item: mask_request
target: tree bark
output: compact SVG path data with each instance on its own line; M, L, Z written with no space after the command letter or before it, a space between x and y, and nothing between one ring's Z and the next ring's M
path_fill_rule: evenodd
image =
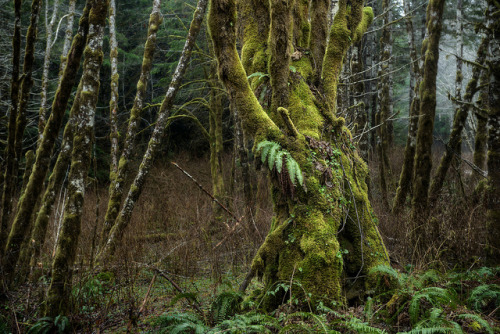
M427 12L427 23L428 38L424 39L425 57L425 62L423 68L423 78L420 87L420 97L421 97L415 156L413 193L412 204L412 221L423 219L424 221L427 214L428 202L428 195L430 180L430 176L432 165L432 150L434 122L436 107L436 81L439 53L439 42L441 35L444 0L434 0L428 3Z
M365 275L374 264L388 263L386 251L376 227L373 223L367 195L366 179L367 175L366 165L349 144L350 134L344 125L344 120L335 116L335 100L339 74L345 53L352 42L358 42L374 16L370 8L362 9L362 1L350 1L350 12L346 1L341 1L330 31L329 41L325 48L321 84L324 90L325 99L308 86L314 75L314 60L305 56L291 59L290 65L295 70L290 70L288 77L288 110L278 105L278 114L271 119L258 101L247 79L245 68L238 58L234 23L237 18L235 0L211 0L209 26L219 64L219 75L227 90L231 101L238 110L245 132L259 145L274 145L290 158L280 161L273 152L264 159L271 171L274 216L269 234L253 260L249 277L256 275L263 278L266 288L272 287L277 281L299 281L304 290L311 294L313 302L325 300L342 302L342 262L346 267L346 275ZM270 309L281 303L286 295L272 296L263 294L263 307ZM297 169L282 166L293 164L292 159L300 166L304 186L289 176ZM370 279L360 277L356 284L370 286ZM272 20L286 21L287 13L282 11L281 17L271 16ZM272 44L268 50L264 44L260 51L273 53ZM243 48L253 39L244 37L242 43ZM351 200L343 202L345 206L340 203L344 195ZM348 219L345 215L347 211L351 212L353 219ZM339 250L349 248L349 256ZM356 285L353 290L364 290ZM287 38L282 32L281 39ZM345 221L345 229L340 225Z
M119 152L118 141L119 137L117 120L118 108L118 100L119 96L118 89L119 80L118 65L118 45L116 37L116 23L115 25L116 9L115 0L110 0L109 15L110 48L111 78L111 88L110 111L110 134L111 148L110 157L111 155L110 173L116 174L118 170L118 160Z
M112 170L110 174L110 181L108 201L101 238L101 247L103 247L118 216L123 195L124 188L126 180L129 174L129 167L132 154L135 149L135 141L139 126L143 113L143 106L146 95L148 82L150 74L156 43L157 32L162 21L161 11L161 0L154 0L152 11L150 15L147 39L144 52L140 78L137 84L137 89L134 103L130 112L130 116L122 151L116 173Z
M201 23L204 16L208 0L199 0L190 27L187 39L180 58L165 97L158 112L158 118L146 151L136 176L125 200L122 208L101 250L96 259L96 263L101 264L105 264L115 253L116 249L121 241L124 232L130 221L131 215L137 201L141 193L155 155L159 148L168 120L169 113L187 67L195 41L201 27Z
M19 255L19 250L23 241L26 236L24 231L29 230L29 228L34 207L33 203L36 203L40 195L49 166L53 147L61 126L65 110L73 87L76 80L81 58L85 45L88 32L88 13L91 7L87 6L80 20L80 26L77 35L74 37L72 46L68 58L68 63L59 84L52 106L52 112L45 128L42 142L37 150L35 164L23 196L20 200L18 207L19 209L14 220L5 249L3 267L8 283L15 270Z
M93 0L89 18L89 33L85 50L85 58L81 83L81 89L78 110L75 110L75 117L73 146L70 171L68 177L68 195L64 213L64 217L52 267L52 279L47 293L45 315L51 317L67 313L69 309L69 298L71 293L72 269L76 254L81 227L81 223L87 175L90 167L92 143L93 139L95 110L99 93L99 79L103 56L102 48L105 24L108 10L108 0Z

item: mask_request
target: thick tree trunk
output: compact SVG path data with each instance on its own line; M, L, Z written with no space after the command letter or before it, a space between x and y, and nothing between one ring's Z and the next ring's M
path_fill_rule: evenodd
M75 110L75 117L73 147L71 162L71 167L68 177L68 194L63 221L52 267L52 277L46 300L45 315L51 317L67 313L69 309L69 298L71 293L72 269L75 259L81 227L81 223L87 175L90 167L92 143L93 139L95 110L99 93L99 84L100 70L103 59L102 49L105 25L108 8L108 0L93 0L89 18L89 32L85 54L78 110Z
M72 47L68 57L68 63L65 69L62 77L52 105L52 112L45 127L42 142L37 150L35 164L23 197L20 199L19 208L13 223L5 249L5 253L3 265L5 275L9 279L15 270L19 255L19 250L23 241L26 236L25 231L29 230L32 214L34 210L34 204L38 201L49 166L53 147L63 120L64 113L73 87L76 80L81 58L85 45L88 32L88 13L91 8L87 6L82 16L78 33L74 38Z
M69 0L68 19L65 32L63 48L61 56L61 61L59 69L59 81L67 64L68 54L73 36L73 28L74 18L75 14L76 0Z
M488 9L489 13L488 26L492 34L492 39L490 43L489 52L490 57L489 66L490 74L489 97L488 126L489 130L488 139L488 158L487 162L488 172L488 184L486 196L487 219L488 241L488 260L491 265L500 265L500 21L498 18L498 2L492 0L488 0Z
M432 162L432 150L434 122L436 107L436 81L439 53L439 42L441 35L444 0L435 0L428 3L427 11L427 25L428 37L424 42L425 46L425 62L423 68L423 78L420 87L420 97L421 97L417 137L414 170L413 199L412 197L412 220L415 221L421 218L425 220L428 204L428 195Z
M135 142L138 129L143 113L143 106L146 95L148 82L152 64L156 43L157 32L162 21L160 9L161 5L161 0L154 0L152 11L150 15L147 39L145 46L141 71L133 106L130 112L130 116L125 139L123 144L123 148L118 165L117 171L111 170L108 203L101 235L101 247L104 245L115 222L118 216L123 195L126 180L129 174L129 167L131 158L136 146Z
M328 44L325 45L321 82L326 96L315 95L307 83L314 80L314 60L306 56L293 57L289 64L284 60L280 66L283 71L285 67L294 68L288 72L288 110L279 105L271 120L259 103L247 79L247 74L237 52L235 27L236 7L234 0L211 0L209 27L219 63L219 76L227 89L231 101L239 112L246 134L252 137L260 147L268 145L260 151L266 165L270 166L275 214L272 222L271 230L253 261L249 277L256 275L263 278L267 289L284 280L299 282L306 293L311 293L312 301L331 300L342 302L342 262L346 269L346 275L360 275L354 290L361 294L359 285L370 286L370 279L364 276L375 264L388 263L387 253L373 220L367 196L367 167L357 153L351 149L350 134L344 125L344 120L335 116L335 97L339 73L342 68L343 58L352 41L358 42L373 18L372 9L362 8L362 1L351 1L350 11L347 10L347 1L340 1L337 15L333 22ZM271 309L284 300L285 295L275 296L265 295L263 306ZM277 51L273 44L268 51L265 45L259 46L261 52L271 55ZM272 20L287 21L287 12L281 12L281 17L271 16ZM272 38L294 40L282 31ZM243 38L243 50L253 37ZM257 10L265 12L265 5ZM340 249L349 249L349 255Z
M478 89L478 83L481 72L481 67L485 62L490 36L488 33L482 40L477 52L477 56L475 62L480 66L475 66L472 70L472 77L468 83L464 97L464 101L460 100L461 93L459 88L456 92L458 95L456 102L459 105L456 111L450 136L446 149L431 184L429 198L431 203L435 203L439 196L448 170L454 158L460 159L461 154L462 132L465 127L470 107L472 104L473 98ZM458 71L456 76L459 76Z
M104 264L114 255L117 248L121 241L124 232L130 221L133 210L138 199L141 193L155 155L159 148L168 120L169 113L183 77L188 65L194 43L201 27L201 23L207 6L208 0L199 0L197 5L184 48L173 76L165 97L158 112L158 118L152 135L138 171L120 212L115 223L110 231L109 236L105 241L99 254L96 260L97 264Z

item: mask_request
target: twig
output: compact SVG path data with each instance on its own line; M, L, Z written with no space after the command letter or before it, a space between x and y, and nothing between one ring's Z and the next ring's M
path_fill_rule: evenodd
M137 316L136 320L138 320L138 319L144 310L146 303L157 275L155 274L152 279L149 286L143 301L139 310L137 314ZM127 333L129 333L133 323L131 318L130 320L127 327Z

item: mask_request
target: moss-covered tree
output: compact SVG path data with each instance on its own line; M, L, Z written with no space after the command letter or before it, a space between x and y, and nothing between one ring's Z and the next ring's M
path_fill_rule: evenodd
M225 86L231 101L238 110L245 132L254 139L256 152L271 170L274 215L269 233L253 261L249 275L262 277L268 290L283 281L299 281L304 291L314 300L343 301L343 289L349 290L349 284L342 281L342 275L358 278L348 296L363 294L373 283L366 275L374 265L388 264L388 256L381 238L368 200L366 180L368 172L366 165L357 153L343 119L336 116L337 84L345 53L353 41L358 41L374 17L371 8L363 8L363 1L341 1L329 32L329 42L324 45L322 68L316 69L313 55L307 51L312 41L323 39L313 35L322 30L314 24L324 24L322 19L309 22L308 17L316 17L321 6L304 6L302 1L287 1L293 13L299 12L302 17L291 20L284 0L273 0L268 8L265 2L254 1L254 9L259 15L245 15L246 1L240 1L238 9L234 0L211 0L209 26L219 64L219 76ZM265 79L253 77L257 55L261 66L267 62L272 87L288 98L282 100L272 99L271 105L260 104L253 90L276 97L276 92L270 92ZM243 50L241 62L236 49L236 26L241 26L246 31L241 42ZM274 296L263 293L265 307L271 308L282 302L284 295ZM308 38L296 38L289 30L309 32ZM268 34L268 39L257 34L253 26ZM315 71L320 73L319 85L314 85ZM288 109L280 105L281 100L288 104ZM280 46L271 41L281 41ZM290 52L292 56L280 52Z
M444 5L444 0L431 0L427 7L426 21L427 37L424 41L422 50L426 52L424 61L422 81L419 88L420 96L420 106L414 163L414 169L412 207L412 221L415 222L425 218L428 212L428 198L432 160L431 161L433 139L434 121L436 110L436 82L439 54L439 44L442 28L442 21ZM417 228L416 233L422 231Z
M68 177L68 197L65 207L63 220L52 267L51 283L47 293L45 312L47 316L54 317L61 314L66 314L70 305L69 298L71 291L72 272L76 254L81 227L81 221L87 175L90 166L94 127L95 110L99 93L99 84L100 70L103 58L102 48L105 24L108 10L108 0L91 0L92 8L89 15L89 31L85 53L78 110L75 111L73 146L70 171Z

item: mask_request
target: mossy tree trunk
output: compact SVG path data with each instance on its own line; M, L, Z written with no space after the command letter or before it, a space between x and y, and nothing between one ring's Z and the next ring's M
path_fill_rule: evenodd
M123 146L116 172L112 166L110 177L110 181L108 201L101 238L101 248L106 241L119 213L126 180L129 174L129 167L132 155L135 149L135 142L138 129L143 113L144 98L146 98L147 86L150 74L156 43L157 32L162 21L161 11L161 0L153 0L153 8L149 20L148 32L143 57L141 72L133 105L131 110L125 138L123 144Z
M116 175L118 168L118 161L119 151L118 142L119 138L118 127L118 121L117 117L118 113L118 101L119 97L118 88L119 81L118 66L118 45L116 35L116 26L115 22L116 18L116 7L115 0L110 0L109 11L109 23L110 45L111 80L110 119L110 132L111 150L110 155L111 159L110 168L110 173Z
M33 203L37 202L42 190L44 181L50 164L54 144L59 132L63 119L64 113L76 79L86 41L89 28L88 25L88 15L90 7L86 6L80 21L79 29L73 40L73 44L69 53L67 63L60 81L58 87L52 106L52 111L44 130L44 134L41 142L36 152L36 160L25 191L20 199L18 206L18 211L14 220L5 248L5 252L2 265L8 282L12 279L12 276L15 271L21 245L26 235L25 231L29 230L34 207Z
M67 21L63 46L61 57L61 61L59 69L59 81L67 63L69 48L70 50L71 43L73 36L73 26L75 14L76 0L70 0L69 3L68 14L65 14L68 16Z
M239 13L234 0L211 0L209 26L219 64L219 76L225 86L231 101L238 110L246 134L262 145L280 145L265 159L271 170L272 192L275 213L269 234L253 260L250 276L256 275L263 278L267 289L274 288L278 282L300 282L306 299L309 292L313 301L343 302L343 288L349 288L341 280L342 274L359 277L355 289L359 295L372 283L366 275L375 264L388 264L388 257L373 216L367 194L367 167L354 148L350 133L344 125L344 120L336 116L336 100L338 79L345 54L353 41L358 42L374 16L371 8L363 8L363 1L351 1L349 8L346 0L339 1L338 11L333 21L328 44L325 45L319 86L313 88L315 65L313 56L295 53L299 48L286 29L273 29L289 18L287 10L267 14L274 22L269 22L269 40L287 40L287 51L298 56L290 57L281 53L280 68L269 74L272 82L287 81L272 86L279 88L287 86L288 108L274 104L269 108L261 106L253 90L259 91L263 82L247 81L247 74L252 70L244 52L241 62L236 49L236 25L250 26L261 17L250 18ZM279 56L280 45L270 44L253 45L253 54L268 54L270 63ZM272 308L283 301L283 296L273 296L263 293L265 307ZM247 33L241 42L244 49L257 38ZM266 16L267 7L262 3L257 9ZM311 27L309 41L316 40L312 36L317 30ZM304 176L303 185L293 176ZM301 19L307 23L308 12ZM280 73L280 78L273 78L273 73ZM316 94L320 87L325 94ZM300 168L300 173L294 165L294 160Z
M10 92L11 106L9 115L7 144L5 151L5 171L2 171L4 178L4 184L2 188L1 206L2 210L0 229L0 256L2 256L5 248L3 246L7 240L10 214L12 202L12 190L14 187L14 181L13 170L15 162L15 137L17 112L18 108L19 84L20 61L21 47L21 8L22 0L14 0L14 30L12 42L12 71Z
M54 26L57 16L59 1L55 0L53 4L52 14L50 20L48 20L49 10L49 1L46 1L45 14L46 45L44 59L42 77L41 90L40 95L41 99L40 104L38 124L38 135L39 137L38 142L41 142L42 137L44 128L46 123L48 102L47 95L49 76L49 71L51 54L53 43L53 32L52 30Z
M460 100L461 94L460 89L456 90L455 100L458 105L454 118L453 124L449 140L446 146L446 149L435 174L430 187L430 202L433 203L437 200L442 189L447 172L454 159L460 159L461 154L462 136L462 131L464 130L472 101L474 96L478 90L478 83L482 68L486 58L490 36L488 33L482 40L477 52L477 56L475 62L476 64L472 70L472 76L468 83L464 97L464 101ZM457 71L457 76L460 74Z
M71 292L72 271L77 249L80 232L86 182L91 159L91 153L94 131L94 123L95 112L99 91L99 84L100 70L103 59L102 49L105 25L108 9L108 0L93 0L89 18L89 33L85 50L85 61L84 61L78 110L75 110L74 136L70 171L68 177L68 195L63 220L52 267L51 283L47 293L45 315L51 317L66 313L70 307L69 299Z
M170 111L179 88L184 74L188 67L192 49L195 43L196 38L200 30L202 21L207 6L208 0L199 0L194 15L182 53L166 94L159 109L157 121L141 163L135 178L130 188L121 210L120 210L107 238L103 242L102 247L96 259L97 264L106 264L114 254L122 239L124 231L130 222L131 216L136 203L141 193L147 176L148 176L154 157L157 153L168 121Z
M393 201L392 212L397 213L402 208L410 191L411 191L416 143L418 120L420 105L420 94L419 89L421 82L421 67L418 59L415 38L415 31L413 27L413 22L411 14L410 0L404 0L404 7L406 18L406 28L410 49L411 70L410 74L414 79L415 83L413 88L411 85L412 81L410 79L410 103L408 129L408 134L405 148L402 168L395 197Z
M425 48L425 58L423 68L423 75L422 82L420 86L420 105L419 118L416 142L416 149L414 167L414 178L412 204L412 221L415 221L426 218L428 206L428 196L432 163L432 150L434 123L436 108L436 82L439 54L439 43L441 35L444 4L444 0L431 0L427 7L426 23L427 29L427 37L423 43L423 51ZM417 234L422 230L419 229L414 232Z
M489 100L488 123L488 153L487 157L488 177L488 184L486 196L487 219L488 241L488 260L491 265L496 265L500 264L500 23L498 2L493 0L488 0L488 12L489 10L488 26L492 35L489 50L490 59L489 63L490 77L489 92L488 96Z

